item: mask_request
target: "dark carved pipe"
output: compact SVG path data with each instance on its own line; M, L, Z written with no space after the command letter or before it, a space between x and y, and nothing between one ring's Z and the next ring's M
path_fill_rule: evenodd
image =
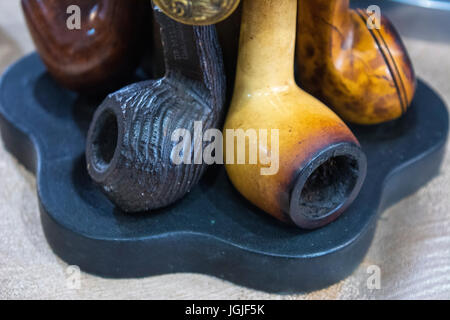
M150 29L144 26L151 16L151 7L148 0L135 0L131 1L115 0L22 0L22 5L27 24L37 49L49 72L62 85L73 90L91 93L104 92L120 88L133 73L139 62L142 55L145 43L142 39L142 30ZM80 25L72 24L77 20L70 20L75 14L80 14ZM79 8L79 12L68 10L75 5Z
M228 17L235 11L241 0L153 0L156 5L166 14L173 19L179 22L190 25L212 25L224 20Z
M187 164L175 165L172 158L172 153L178 142L172 142L172 133L178 129L187 129L194 138L194 121L202 121L204 131L210 128L217 128L221 121L226 88L221 51L214 26L194 27L181 24L165 16L158 7L154 7L155 17L161 28L161 35L165 58L166 74L162 79L136 83L108 96L95 113L88 135L86 156L89 175L100 185L107 196L124 211L135 212L160 208L171 204L184 196L199 180L207 167L205 164ZM194 161L194 148L192 144L190 158Z

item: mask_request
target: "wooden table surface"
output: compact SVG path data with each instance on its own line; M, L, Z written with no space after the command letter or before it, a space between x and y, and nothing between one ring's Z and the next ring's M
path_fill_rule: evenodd
M46 242L40 225L35 178L20 165L4 149L0 141L0 299L88 299L92 298L105 299L264 299L307 299L420 298L450 298L450 154L446 154L441 174L418 192L386 211L379 222L375 238L364 261L351 277L327 289L304 295L272 295L240 287L213 277L193 274L179 274L151 277L139 280L109 280L81 273L80 289L70 289L67 278L67 265L54 255ZM446 101L450 103L450 45L410 39L405 40L418 75L436 89ZM18 0L0 2L0 74L12 62L33 50L33 46L25 26ZM368 269L373 264L381 269L381 290L372 290L367 287Z

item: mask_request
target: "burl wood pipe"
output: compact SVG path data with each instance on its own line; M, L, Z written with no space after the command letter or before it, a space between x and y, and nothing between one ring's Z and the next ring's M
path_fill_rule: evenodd
M235 164L229 164L229 148L226 149L227 171L234 186L251 202L266 212L283 221L292 222L303 228L317 228L334 220L350 205L359 192L366 173L366 159L355 137L339 117L319 101L299 88L295 82L293 73L296 29L297 0L244 0L243 5L243 15L238 63L234 95L224 130L232 129L255 130L266 129L270 138L273 129L279 129L279 150L270 142L266 148L259 148L259 158L257 164ZM273 175L261 175L261 168L269 167L260 158L272 158L279 153L279 172ZM250 143L246 143L246 155L250 152ZM262 139L257 143L262 144Z
M156 5L167 15L178 22L190 25L208 25L215 24L227 18L235 11L241 0L153 0Z
M140 61L145 42L142 38L142 31L151 13L151 4L146 0L135 0L131 1L115 0L22 0L22 5L28 27L38 51L49 72L63 86L76 91L85 91L91 93L119 88L134 71ZM70 30L67 23L70 18L77 11L67 11L73 5L79 6L81 16L80 29L72 29L75 20L69 20Z
M105 194L121 209L128 212L137 212L160 208L171 204L184 196L197 183L207 167L207 164L196 164L194 122L201 121L203 132L211 128L218 128L221 121L226 88L221 51L214 26L200 27L187 26L174 21L162 13L158 7L154 7L155 17L160 26L165 59L165 76L161 79L136 83L108 96L96 111L88 133L86 156L88 171L93 180L101 186ZM179 142L173 142L172 134L179 129L186 129L190 133L192 141L189 158L192 164L175 164L172 153Z
M416 85L413 67L400 37L388 20L382 17L379 29L369 28L367 22L369 17L365 10L349 10L349 0L299 0L297 51L300 83L308 92L320 99L335 110L341 117L350 122L367 125L380 123L395 119L405 113L413 98Z

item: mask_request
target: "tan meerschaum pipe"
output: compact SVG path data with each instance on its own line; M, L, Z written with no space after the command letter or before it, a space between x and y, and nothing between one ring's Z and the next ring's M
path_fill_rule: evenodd
M366 174L366 159L355 137L337 115L319 101L299 88L294 81L294 59L296 27L297 0L244 0L243 5L243 15L235 90L232 102L225 126L225 139L227 147L225 151L226 168L231 181L244 197L263 210L282 221L292 222L303 228L317 228L334 220L349 206L358 194ZM255 144L259 146L259 159L256 164L236 164L239 146L235 145L233 154L228 147L236 140L229 135L239 129L257 132L260 140L246 143L245 154L249 155ZM266 158L278 159L278 171L274 174L263 174L262 169L272 166L266 164ZM279 139L271 140L266 145L260 131L265 129L269 138L273 131L278 129Z
M297 51L299 70L299 79L303 88L335 110L343 119L354 123L367 125L381 123L398 118L407 110L413 98L416 86L416 82L413 67L400 37L388 20L382 16L379 27L368 27L369 16L365 10L349 10L349 0L299 0Z

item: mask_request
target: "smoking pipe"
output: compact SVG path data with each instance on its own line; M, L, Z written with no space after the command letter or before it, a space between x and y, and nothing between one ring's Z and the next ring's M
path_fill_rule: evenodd
M22 0L22 6L28 27L38 51L50 74L63 86L76 91L89 92L105 91L119 88L134 71L138 64L144 49L145 41L141 40L142 30L151 16L151 6L147 0L124 1L120 0Z
M395 119L405 113L411 102L414 95L416 84L413 67L399 35L389 21L383 16L379 22L379 29L372 23L366 11L360 9L354 10L349 9L349 0L299 0L297 51L300 85L310 93L330 106L344 119L354 123L367 125L380 123Z
M165 75L162 79L146 81L131 85L109 95L99 107L95 114L88 133L86 155L88 171L93 180L101 186L103 191L118 207L127 212L137 212L160 208L171 204L184 196L197 183L207 167L203 161L198 161L196 150L198 146L195 142L194 122L201 121L203 132L211 128L217 128L221 121L226 88L221 51L214 26L189 26L181 24L164 15L159 8L154 6L154 15L160 27L165 59ZM189 147L182 148L183 158L188 160L180 164L173 157L182 154L176 147L180 142ZM188 131L192 142L186 137L173 139L173 135L178 129Z
M237 71L234 95L225 126L225 138L227 147L225 151L226 167L230 180L245 198L266 212L283 221L292 222L302 228L317 228L334 220L350 205L359 192L366 173L366 159L354 135L336 114L319 101L298 87L294 79L294 60L296 29L297 0L244 0L243 5L243 15ZM240 128L242 132L257 131L258 141L245 144L245 155L250 155L252 147L259 146L259 158L255 165L246 160L244 164L238 164L237 153L242 146L236 144L235 137L231 142L228 132L237 132ZM269 174L261 169L270 169L266 159L272 159L272 163L278 159L278 171L274 174L275 170ZM269 139L274 129L279 131L279 139ZM234 153L230 151L229 145L234 145ZM259 130L267 130L265 136Z
M153 0L156 5L165 13L170 17L178 22L190 25L208 25L215 24L227 18L235 11L241 0Z

